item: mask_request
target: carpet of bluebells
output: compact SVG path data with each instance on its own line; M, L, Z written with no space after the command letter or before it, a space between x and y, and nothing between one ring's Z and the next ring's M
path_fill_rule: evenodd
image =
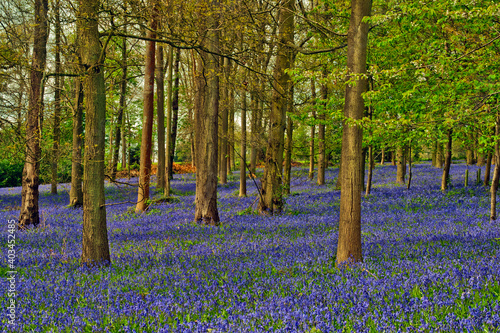
M172 186L178 202L153 204L143 215L136 215L128 202L136 199L136 188L106 184L107 203L117 203L107 207L108 233L112 257L111 267L89 269L80 266L82 223L82 210L67 208L69 184L62 184L58 195L50 195L49 186L42 186L40 199L42 222L39 229L16 233L17 273L16 326L7 325L7 237L2 237L0 304L2 311L0 324L2 332L366 332L500 332L500 222L489 220L489 190L475 182L476 166L469 166L470 174L469 187L464 187L465 164L452 164L450 189L444 194L439 190L441 171L426 164L416 164L411 189L395 184L396 168L389 165L375 167L372 194L362 200L362 234L364 263L338 271L334 266L337 242L340 192L334 188L338 169L327 170L327 186L318 186L307 178L307 169L293 169L292 194L286 197L286 210L282 216L268 217L256 215L256 191L252 180L248 181L249 197L238 198L238 176L235 172L227 185L219 186L219 211L224 224L218 228L193 224L195 186L193 175L176 175ZM8 219L17 218L21 201L20 188L0 188L0 216L2 235L6 235Z

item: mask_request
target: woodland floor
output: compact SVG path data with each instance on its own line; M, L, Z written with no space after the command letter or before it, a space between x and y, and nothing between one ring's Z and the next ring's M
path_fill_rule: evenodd
M50 195L49 185L41 187L40 203L42 220L39 229L16 233L16 326L8 325L4 310L0 319L2 331L13 332L354 332L498 332L500 328L500 221L489 222L489 189L475 184L476 166L469 166L471 186L464 187L465 164L453 164L451 170L451 188L444 194L439 190L441 171L425 163L415 165L411 190L395 184L395 166L377 166L374 171L373 192L362 202L362 234L364 263L349 269L339 270L333 268L336 250L340 192L334 189L338 169L328 169L326 186L318 186L307 178L307 169L293 168L292 194L286 197L286 210L282 216L266 217L255 214L256 190L252 180L248 179L249 198L237 198L239 176L235 171L227 185L219 186L219 210L223 223L221 227L210 227L193 224L195 183L192 174L175 175L172 185L179 202L154 204L144 215L135 214L130 203L107 206L107 217L112 260L111 267L90 270L80 267L82 210L67 208L69 184L61 184L59 195ZM3 236L7 234L7 220L18 218L21 188L2 188L0 192L0 218ZM137 195L133 187L106 184L107 203L134 201ZM7 275L7 237L2 237L1 277L4 282ZM1 283L1 309L8 309L7 283Z

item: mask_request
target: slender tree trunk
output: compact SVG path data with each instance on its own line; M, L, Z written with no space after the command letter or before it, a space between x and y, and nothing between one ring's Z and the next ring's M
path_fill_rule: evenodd
M166 142L165 159L167 162L166 166L165 179L164 196L169 198L171 189L171 177L170 179L171 169L170 159L172 144L171 145L172 135L172 128L173 98L173 56L174 48L171 46L168 53L168 61L167 84L167 113Z
M286 194L290 194L291 178L291 158L292 154L293 132L293 122L289 115L287 118L287 123L286 134L287 132L286 141L285 155L284 178L284 190ZM290 103L290 101L287 102Z
M363 179L361 179L362 137L362 128L345 120L343 128L342 151L342 174L339 229L338 243L336 261L337 266L347 263L351 260L357 262L362 261L361 236L361 193L363 186ZM366 62L368 31L368 23L362 21L364 17L370 16L371 10L371 0L351 0L351 15L348 34L348 45L347 66L349 75L366 74ZM367 89L367 80L361 77L356 79L355 85L346 85L344 115L347 120L358 120L362 119L365 107L362 95Z
M316 112L315 108L316 104L316 92L315 81L311 79L311 90L313 103L312 101L313 108L312 113L313 124L311 125L310 132L310 153L309 158L310 156L309 165L309 173L308 178L309 180L313 180L314 176L314 169L315 157L314 159L315 151L315 130Z
M293 43L294 29L294 11L295 5L294 0L285 0L280 8L279 31L279 39L281 42L278 47L274 72L275 84L272 97L270 119L270 127L265 160L265 166L264 175L261 182L262 186L261 195L259 203L259 211L264 214L280 214L283 208L282 189L283 149L285 122L286 118L285 111L286 96L288 92L290 82L290 78L286 70L290 68L291 62L290 50L287 46L288 43Z
M254 176L256 173L257 152L258 130L257 124L258 118L258 103L257 99L256 92L251 92L251 113L252 111L251 118L251 140L250 163L250 171Z
M153 119L154 111L154 83L155 61L155 42L151 40L146 42L144 86L143 99L144 99L143 116L143 126L141 142L140 167L138 197L135 211L140 214L147 208L150 195L149 191L150 187L151 162L152 140ZM150 24L150 28L147 32L147 38L152 39L156 39L157 19L157 11L155 3L152 13Z
M195 222L211 225L219 225L220 220L217 205L218 128L219 106L219 89L220 59L218 55L220 52L220 31L218 30L219 20L219 0L214 0L209 8L212 12L206 20L208 25L207 38L209 42L207 46L209 53L200 51L204 61L200 61L199 68L200 72L197 78L199 86L196 92L198 94L207 92L205 98L198 97L198 102L195 102L196 110L196 158L197 168L196 177Z
M179 95L180 73L179 69L180 59L180 55L181 49L176 49L176 53L173 70L174 70L173 96L172 101L172 121L170 142L170 146L169 171L169 178L173 180L173 165L176 145L178 124L179 114Z
M230 94L230 98L229 119L229 133L228 154L229 158L228 159L228 175L232 174L232 170L235 170L235 104L234 106L235 100L235 90L231 88Z
M366 186L365 196L368 196L370 194L371 190L373 173L374 164L373 153L373 147L371 144L368 149L368 154L369 164L368 175L367 179Z
M51 186L51 194L57 194L58 170L59 151L60 139L60 129L61 107L61 77L57 75L55 77L54 111L53 136L53 142L51 168L52 173ZM55 72L58 74L61 73L61 61L60 57L61 39L61 33L60 14L59 10L60 4L60 0L56 0L53 10L55 11Z
M443 170L441 185L441 191L446 191L450 178L449 176L451 163L452 153L452 130L450 129L448 130L447 139L446 151L445 164Z
M101 43L99 39L98 22L98 13L100 9L100 0L79 0L79 16L77 22L79 29L80 56L86 72L83 80L86 116L85 121L85 147L83 185L83 216L82 263L89 265L105 263L109 265L110 257L107 232L104 187L105 128L106 114L106 97L104 79L104 70Z
M246 116L247 106L246 95L246 91L242 91L242 99L241 122L241 145L240 150L241 148L240 155L240 184L239 197L247 197L246 188Z
M500 134L500 115L497 111L497 114L495 128L495 134L496 138L495 147L495 157L496 161L491 185L490 190L490 220L497 220L496 203L496 199L500 176L500 163L497 162L500 161L500 146L498 138Z
M404 155L405 155L405 150L403 146L399 146L396 151L397 169L397 177L396 182L399 183L404 184L405 182L406 167L406 163Z
M396 156L394 151L391 151L391 164L392 166L396 166Z
M227 184L227 149L228 139L227 141L228 133L228 110L229 100L228 91L227 72L229 67L227 58L224 58L224 62L223 69L225 80L222 86L221 109L221 123L220 144L220 148L219 175L219 184Z
M441 143L439 141L437 144L436 162L436 167L442 169L443 167L444 160L443 153L443 148Z
M412 177L412 160L411 151L411 147L410 145L408 157L409 167L409 175L408 179L407 188L409 190L411 185Z
M81 207L83 203L82 178L83 179L82 157L83 125L83 102L84 96L82 79L78 76L75 80L76 84L75 95L75 109L73 115L72 160L72 173L71 178L70 201L70 206L75 207Z
M164 107L165 103L164 88L164 79L165 75L164 68L164 60L163 53L164 55L163 45L159 44L156 51L156 86L157 122L158 157L157 174L157 191L163 191L165 187L165 175L167 167L165 157L166 157L165 140L165 111Z
M321 111L318 117L319 121L320 121L319 125L318 136L318 153L319 151L318 160L318 172L317 185L325 185L325 169L326 159L325 136L325 126L326 116L325 116L328 94L328 89L326 84L322 84L321 89L322 97L325 109Z
M385 161L385 148L382 148L381 153L381 158L380 165L384 165Z
M22 176L22 202L19 221L20 229L29 225L38 226L40 221L39 214L39 177L40 159L41 151L40 147L41 131L41 121L43 106L43 79L46 63L46 45L48 37L47 20L48 4L48 0L35 0L35 13L34 40L32 62L30 73L30 85L28 109L26 133L26 154L25 163Z
M490 179L491 167L492 154L488 152L487 156L485 173L484 180L484 186L489 186Z

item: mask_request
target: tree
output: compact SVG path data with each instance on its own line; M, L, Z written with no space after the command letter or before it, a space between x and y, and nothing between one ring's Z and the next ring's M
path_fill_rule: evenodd
M246 89L242 91L242 95L241 122L241 136L240 159L240 178L239 197L247 197L246 184L246 137L247 139L246 130L246 122L247 116L246 118L247 106L247 96Z
M143 117L143 126L141 143L140 166L138 197L135 212L142 212L148 207L151 166L152 136L154 105L154 83L155 61L155 43L157 24L157 7L154 3L149 28L147 32L147 38L152 39L146 42L145 69L143 98L144 96Z
M84 89L84 103L86 112L84 165L83 182L83 226L82 249L82 263L89 265L100 264L106 264L110 262L110 256L107 232L104 187L104 160L105 138L106 101L104 78L103 53L99 38L98 21L98 15L101 5L99 0L79 0L79 12L77 16L79 51L84 71L83 85Z
M35 11L34 13L35 19L32 66L30 72L30 89L29 94L28 117L26 132L26 156L22 179L22 202L19 223L20 227L25 227L29 225L38 226L39 222L39 173L41 152L40 148L41 130L40 125L43 105L42 84L46 63L46 46L49 32L47 26L48 0L35 0Z
M346 87L344 111L345 120L343 124L342 153L342 167L339 234L336 262L337 266L350 261L362 261L361 236L361 192L363 188L362 169L362 128L358 122L362 119L365 107L362 95L367 89L366 66L368 31L368 24L363 18L370 16L372 0L351 0L351 15L348 34L348 49L347 62L349 81Z
M206 52L200 52L203 59L198 59L198 71L196 79L197 83L195 102L196 150L196 165L197 169L196 176L195 222L211 225L218 225L220 221L217 205L217 175L218 153L218 127L219 105L219 86L220 64L220 33L218 29L219 19L219 0L214 0L209 7L209 14L206 20L207 24L206 34L208 43Z
M280 7L279 22L279 42L274 70L273 93L271 104L270 123L270 127L266 153L264 175L262 179L262 190L259 203L259 209L261 213L270 215L282 213L283 205L282 194L283 196L282 182L284 134L286 115L286 97L289 91L290 79L289 75L286 70L290 68L291 59L290 52L292 52L287 45L293 42L294 20L294 11L295 5L294 0L285 0Z

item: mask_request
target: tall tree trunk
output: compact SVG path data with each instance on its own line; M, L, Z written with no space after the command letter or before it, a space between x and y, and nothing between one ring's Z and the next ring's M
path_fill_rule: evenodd
M34 40L32 62L30 73L30 85L26 134L26 152L25 163L22 176L22 202L19 221L20 228L30 225L37 227L40 221L39 214L39 175L41 150L40 148L41 130L40 126L43 107L43 79L46 63L46 45L49 33L47 27L48 0L35 0L35 13Z
M257 121L258 123L258 105L257 96L256 92L252 91L251 94L251 130L250 164L250 172L254 175L256 174L257 152L258 130Z
M294 29L294 13L295 4L294 0L285 0L282 4L280 9L279 30L279 41L274 72L274 88L271 102L270 127L265 160L265 166L264 175L262 179L262 193L259 203L259 209L261 213L273 215L281 213L283 208L282 189L283 149L285 123L286 117L285 113L286 101L285 99L289 88L290 78L286 70L290 68L291 60L290 51L287 45L293 43Z
M409 175L408 179L407 188L409 190L411 185L412 177L412 162L411 149L411 145L409 148L408 158L409 166Z
M151 40L146 42L144 86L143 99L144 99L143 116L143 126L141 142L140 167L138 197L135 211L139 213L143 212L148 206L150 184L151 164L152 138L153 119L154 109L154 83L155 61L155 42ZM157 19L157 9L155 4L152 12L152 16L150 22L150 28L147 32L146 37L152 39L156 39Z
M60 139L60 129L61 107L61 76L58 75L61 73L61 61L60 57L61 39L61 33L60 14L59 10L60 4L60 0L56 0L53 10L55 11L55 70L56 74L55 79L54 108L53 137L52 159L51 164L51 170L52 174L51 181L51 194L57 194L58 170L59 151Z
M166 165L165 132L165 112L164 107L165 103L164 88L164 76L165 78L164 68L163 45L159 44L156 51L156 86L157 122L158 157L157 174L157 191L163 191L165 187L165 175L167 167Z
M164 196L169 198L171 189L171 177L170 179L171 169L170 159L172 144L171 145L172 135L172 126L173 86L173 55L174 49L171 45L169 48L168 57L167 88L167 114L166 137L166 145L165 156L166 166L165 179Z
M214 0L209 9L212 12L206 20L208 25L207 38L209 42L207 46L209 53L201 51L201 55L204 59L199 64L200 73L198 73L197 79L199 86L196 92L197 94L206 93L205 97L198 96L198 102L194 104L197 106L196 113L196 161L197 165L196 180L196 184L195 215L194 220L198 223L202 223L210 225L219 225L220 220L217 205L218 127L219 105L219 89L220 59L218 55L220 51L220 32L217 28L219 24L219 0Z
M246 184L246 113L247 109L246 92L247 91L243 90L242 95L241 123L241 130L240 165L240 180L239 197L247 197Z
M328 94L328 89L326 84L322 84L321 89L322 97L324 105L324 109L320 113L318 117L319 121L320 121L319 125L318 136L318 170L317 185L325 185L325 174L326 160L325 137L325 126L326 116L325 116Z
M173 165L176 145L178 124L179 112L179 96L180 74L179 68L180 60L180 55L181 49L177 48L176 53L173 70L174 70L173 96L172 101L172 121L170 143L170 148L169 169L168 167L169 173L168 177L173 180Z
M436 161L436 165L435 166L442 169L443 167L444 160L443 151L443 147L442 145L438 140L437 145Z
M357 262L362 261L361 236L361 193L363 186L363 179L361 179L362 139L362 128L345 120L343 128L342 149L342 170L339 230L336 264L338 266L351 260ZM368 23L362 21L364 17L370 16L372 0L351 0L351 15L348 34L348 45L347 66L349 75L366 74L366 62L368 31ZM355 85L346 85L344 115L347 120L362 120L365 105L362 95L367 89L367 80L361 76L355 80Z
M85 147L83 185L83 217L82 260L84 264L90 265L110 262L110 256L107 233L104 185L105 132L106 112L106 97L104 79L103 53L99 38L98 23L98 13L100 9L100 0L79 0L79 16L77 22L79 29L80 56L82 60L82 64L86 71L83 81L84 89L84 99L86 115L85 122Z
M484 180L484 186L488 186L490 181L491 166L492 154L488 152L487 156L485 173Z
M229 66L227 58L224 58L224 62L223 69L225 80L222 86L221 109L221 124L220 143L220 147L219 176L219 180L220 184L227 184L227 149L228 139L227 141L228 133L228 104L229 106L228 84L227 80L228 76L227 73L229 69Z
M405 152L404 146L400 145L401 146L398 146L396 151L397 171L397 175L396 182L399 183L404 184L405 182L406 167Z
M314 176L314 169L315 157L314 159L315 151L315 123L313 122L310 129L310 139L309 170L308 178L309 180L313 180ZM312 117L313 121L316 121L316 109L315 111L316 103L316 92L315 81L311 79L311 89L313 110L312 111Z
M447 138L446 151L445 164L443 170L441 185L441 191L446 191L450 178L449 176L451 163L452 153L452 129L448 130Z
M392 166L396 166L396 155L394 151L394 150L390 152L391 156L391 164Z
M83 102L84 96L82 78L78 77L75 80L76 85L75 94L75 107L73 115L72 147L72 171L71 178L70 201L70 206L75 207L81 207L83 204L83 198L82 181L83 177L82 158L83 116Z
M366 187L365 196L367 196L370 194L372 185L373 172L374 164L373 151L373 147L371 144L368 149L368 156L369 164L368 175L366 183Z
M229 120L229 128L228 157L229 155L228 162L228 175L232 174L232 170L235 170L235 104L234 106L235 100L235 90L231 88L230 95Z
M500 114L497 112L495 127L495 137L497 138L495 144L495 166L491 185L490 190L490 220L496 220L497 216L496 207L496 199L500 176L500 163L498 163L500 160L500 146L498 138L500 134Z
M382 148L381 153L381 158L380 165L384 165L385 161L385 148Z
M284 190L286 194L290 194L291 178L291 158L292 154L293 132L293 122L289 115L287 117L286 140L285 155L284 178ZM290 101L287 102L290 103Z

